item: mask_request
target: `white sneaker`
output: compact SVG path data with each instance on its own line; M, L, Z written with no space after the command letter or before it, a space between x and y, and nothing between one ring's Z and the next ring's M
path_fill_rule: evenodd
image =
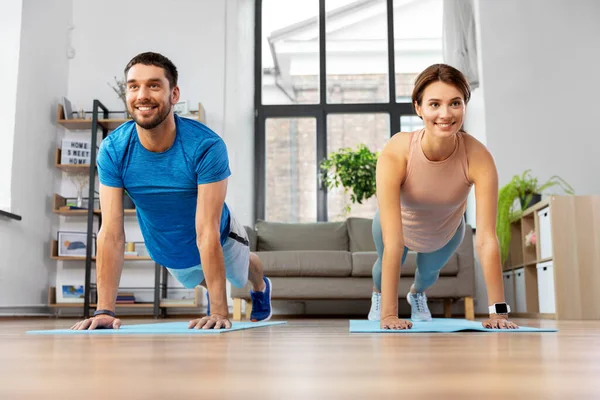
M371 307L368 316L368 320L373 321L378 321L380 320L381 308L381 294L376 292L372 293L371 303Z
M407 295L407 300L411 307L411 321L427 322L432 320L432 317L427 305L427 297L425 293L421 293L411 294L410 291Z

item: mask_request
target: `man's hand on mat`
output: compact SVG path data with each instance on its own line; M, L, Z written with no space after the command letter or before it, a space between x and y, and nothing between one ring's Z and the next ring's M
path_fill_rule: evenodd
M399 330L410 329L412 328L412 322L405 320L400 319L395 316L391 316L385 318L380 321L380 328L383 329Z
M232 326L230 321L226 317L213 314L210 316L206 316L202 318L190 321L188 329L228 329Z
M74 330L83 330L106 329L119 329L121 325L121 320L108 315L98 315L98 316L86 319L77 323L69 329Z
M518 325L508 320L507 316L495 315L490 315L491 318L482 322L483 327L489 329L518 329Z

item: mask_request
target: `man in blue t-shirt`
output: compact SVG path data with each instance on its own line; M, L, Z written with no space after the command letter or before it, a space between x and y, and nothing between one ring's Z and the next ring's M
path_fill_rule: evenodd
M148 52L135 56L125 67L127 108L133 120L122 125L102 141L97 160L100 185L100 198L103 223L98 235L97 272L98 307L93 317L77 323L71 329L119 328L121 321L115 317L115 305L124 259L123 195L125 189L136 205L138 219L148 252L153 260L166 268L184 286L190 289L203 284L208 290L209 305L207 316L190 322L190 328L216 329L230 328L226 291L226 278L236 287L244 287L249 279L252 285L252 320L263 321L271 318L271 281L264 276L260 259L249 251L248 237L244 228L234 217L225 202L228 178L230 174L227 149L222 139L202 123L175 115L172 108L180 99L180 90L177 84L177 69L171 61L160 54Z

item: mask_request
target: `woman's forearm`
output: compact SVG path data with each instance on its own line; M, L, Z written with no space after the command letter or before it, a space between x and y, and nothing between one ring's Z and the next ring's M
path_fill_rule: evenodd
M505 301L501 264L500 259L499 246L497 240L489 240L476 245L477 252L482 268L486 285L488 297L488 305L493 305L493 304Z
M384 250L382 261L382 276L381 287L382 303L381 318L382 320L391 316L398 316L398 288L399 284L402 253L405 245L394 245L393 248Z

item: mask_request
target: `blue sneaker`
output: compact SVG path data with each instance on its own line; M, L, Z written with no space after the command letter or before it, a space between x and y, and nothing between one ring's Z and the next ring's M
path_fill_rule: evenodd
M255 292L251 290L250 293L252 300L252 309L250 318L252 322L262 321L266 321L270 319L272 315L271 297L271 293L272 287L270 279L266 277L263 277L266 286L264 292Z
M209 295L207 290L206 296L207 302L207 316L210 316L210 300Z

